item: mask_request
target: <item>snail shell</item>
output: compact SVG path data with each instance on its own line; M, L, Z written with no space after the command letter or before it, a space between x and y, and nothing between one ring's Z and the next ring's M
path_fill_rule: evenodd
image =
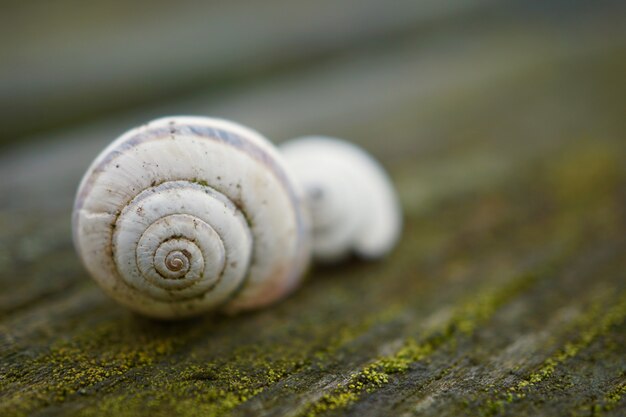
M365 258L380 258L389 252L395 245L400 235L402 220L401 209L394 187L382 166L365 151L353 144L337 139L325 137L306 137L292 140L281 146L282 153L297 179L305 190L307 197L307 205L311 213L312 223L314 257L321 261L336 261L352 253Z
M160 318L173 318L190 316L218 308L235 311L263 306L277 300L297 287L310 258L310 231L299 188L273 145L254 131L229 121L197 117L172 117L157 120L123 134L98 156L86 173L78 189L72 222L75 245L86 268L101 287L117 301L143 314Z

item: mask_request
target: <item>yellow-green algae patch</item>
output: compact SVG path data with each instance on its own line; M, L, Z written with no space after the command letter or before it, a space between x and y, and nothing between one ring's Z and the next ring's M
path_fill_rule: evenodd
M153 364L160 358L172 352L177 342L175 335L152 337L145 334L132 332L132 328L124 327L112 322L107 322L83 334L74 340L57 342L46 355L36 359L31 366L49 370L41 378L20 389L16 394L4 400L0 406L0 413L15 415L26 414L35 407L64 401L70 395L80 394L81 390L103 382L113 377L122 375L131 369ZM19 370L8 373L5 377L8 381L18 382L23 376Z
M139 414L161 415L210 416L222 415L263 390L266 386L275 382L298 365L293 363L278 363L274 362L247 372L230 365L202 364L188 365L182 370L173 364L171 370L161 372L142 383L140 389L130 389L125 393L106 396L96 403L77 412L81 416L131 416Z
M623 293L618 302L603 315L598 314L600 310L597 304L592 305L587 313L578 320L580 335L573 341L568 342L554 354L545 360L532 372L512 386L507 389L496 391L492 399L487 400L480 409L481 415L492 416L502 412L508 404L525 398L529 390L552 376L558 366L573 358L583 349L587 347L600 336L607 334L612 327L623 322L626 317L626 293ZM616 391L617 401L621 398L622 392Z
M614 410L618 407L622 406L622 402L626 394L626 374L624 371L620 371L619 378L623 379L612 388L608 390L603 397L591 403L574 410L571 413L572 417L585 416L592 416L597 417L601 416L605 413Z
M163 357L160 363L155 363L155 358L149 357L134 365L147 365L143 374L141 368L135 368L132 373L124 372L108 373L109 377L118 376L117 384L130 387L123 392L101 393L97 402L85 401L86 405L77 414L85 416L104 415L130 416L147 412L158 415L215 416L224 414L295 372L323 362L335 351L373 326L394 319L400 306L392 305L361 319L354 324L337 327L319 324L317 329L308 329L316 333L323 332L317 336L329 341L320 346L311 346L304 343L292 343L285 345L278 340L266 346L250 345L237 348L228 356L203 362L203 358L191 352L184 365ZM102 374L95 378L94 383L102 382L107 378ZM134 378L141 379L142 383L136 387L133 383ZM83 389L93 384L80 380ZM59 386L66 386L68 381L60 381ZM63 351L71 356L75 351ZM76 389L64 395L76 394ZM154 374L154 365L159 367ZM336 333L330 338L329 332ZM92 366L94 361L86 361Z
M610 411L616 408L619 404L626 393L626 382L622 382L604 396L603 400L603 404L598 404L594 407L594 411L596 411L596 416L599 407L601 411ZM624 375L621 376L624 377Z
M373 392L389 382L392 374L407 372L411 364L425 359L444 344L455 345L457 336L466 336L472 334L479 325L490 318L498 308L528 288L542 275L539 271L519 275L500 287L484 289L461 305L445 323L437 328L432 330L422 343L411 338L407 339L399 350L394 354L378 358L350 376L348 381L342 384L307 407L299 414L313 417L325 412L345 407L357 401L364 394Z

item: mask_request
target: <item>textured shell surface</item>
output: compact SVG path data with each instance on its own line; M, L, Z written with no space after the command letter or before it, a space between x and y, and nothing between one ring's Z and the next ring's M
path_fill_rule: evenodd
M310 247L309 221L299 186L273 146L259 134L243 126L224 120L202 117L169 117L154 121L125 133L104 150L91 165L80 184L75 203L72 223L75 245L86 268L101 287L112 297L134 310L153 317L170 318L190 316L216 309L235 311L263 306L277 300L296 288L309 261Z
M382 166L364 150L353 144L339 139L317 136L293 139L282 145L280 149L297 179L305 190L312 220L314 258L321 261L337 261L351 253L366 258L378 258L384 256L393 248L400 236L402 221L401 209L393 184Z

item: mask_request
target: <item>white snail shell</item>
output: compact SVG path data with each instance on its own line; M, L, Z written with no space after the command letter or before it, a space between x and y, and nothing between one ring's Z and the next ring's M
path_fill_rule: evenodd
M311 213L312 223L314 257L321 261L336 261L352 253L365 258L379 258L387 254L394 246L399 238L402 222L401 208L394 187L382 166L366 152L355 145L338 139L325 137L306 137L292 140L281 146L281 151L292 171L305 190L308 199L307 205Z
M218 308L234 311L262 306L277 300L296 288L308 263L311 251L308 218L298 186L275 148L258 133L229 121L198 117L172 117L157 120L125 133L102 152L91 165L79 186L73 214L73 229L75 245L87 269L102 288L117 301L141 313L158 318L173 318L190 316Z

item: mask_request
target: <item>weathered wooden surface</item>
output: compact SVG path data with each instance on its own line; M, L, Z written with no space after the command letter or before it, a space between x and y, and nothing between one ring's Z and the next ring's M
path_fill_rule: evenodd
M319 63L246 83L246 88L217 91L207 85L195 95L29 139L26 145L5 150L0 161L0 416L198 415L292 415L487 415L623 415L626 409L626 213L625 34L619 7L567 13L558 8L550 13L530 8L507 13L495 7L491 18L471 15L397 35L399 41L337 54ZM337 267L315 268L304 286L290 298L266 310L233 317L213 316L175 323L161 323L137 317L107 299L85 274L74 253L69 235L69 210L78 179L92 157L121 131L152 116L179 112L218 115L249 123L276 141L311 132L340 135L362 144L385 163L398 186L407 220L403 240L390 258L378 263L353 262ZM257 58L243 54L241 59L251 63Z

